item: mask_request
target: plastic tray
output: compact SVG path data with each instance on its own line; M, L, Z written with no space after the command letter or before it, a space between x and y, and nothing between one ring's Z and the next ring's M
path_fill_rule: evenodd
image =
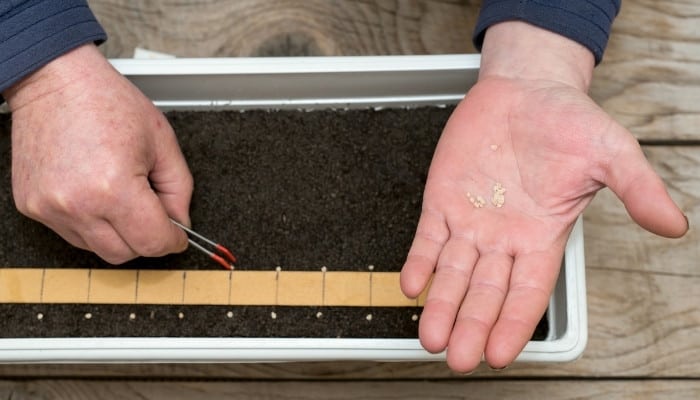
M162 109L210 110L215 109L299 109L375 107L400 107L424 105L445 105L457 103L476 80L479 63L479 55L445 55L441 56L418 56L198 59L140 60L112 60L113 65L131 80ZM417 339L219 338L64 338L42 339L0 339L0 362L253 362L331 360L379 360L383 361L444 360L444 354L430 354L422 349ZM587 342L587 325L582 222L579 218L568 241L560 275L548 309L549 334L545 341L530 341L516 361L558 362L572 360L580 356Z

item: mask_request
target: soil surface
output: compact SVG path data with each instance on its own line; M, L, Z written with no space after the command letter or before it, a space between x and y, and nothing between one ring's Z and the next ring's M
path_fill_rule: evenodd
M452 109L420 108L408 110L291 111L201 112L174 112L167 115L176 132L195 181L191 212L193 229L231 249L238 257L238 269L266 269L281 265L284 269L317 270L322 266L334 269L366 270L368 265L374 265L377 271L399 271L413 237L421 205L422 192L435 144ZM56 266L99 267L108 265L88 253L73 248L43 226L19 215L15 210L10 188L10 153L9 122L6 117L0 129L0 155L3 161L0 176L7 190L0 191L0 230L14 234L5 236L0 245L0 264L10 266ZM200 253L192 249L180 255L132 262L126 266L195 269L219 268Z
M237 269L319 270L322 265L334 270L365 270L372 264L375 271L399 271L412 240L420 212L422 192L435 145L452 109L430 107L413 109L322 111L173 112L168 114L196 183L190 212L194 230L229 247L238 257ZM124 336L164 336L339 337L417 337L417 324L413 317L420 309L358 308L163 306L105 305L0 305L0 311L8 322L1 337ZM15 209L10 188L10 116L0 114L0 178L5 189L0 192L0 228L5 233L0 241L0 264L9 267L112 267L90 253L73 248L45 227L20 215ZM156 259L137 259L120 267L125 268L216 269L220 267L192 248L184 253ZM544 319L534 337L540 340L546 336L547 327Z

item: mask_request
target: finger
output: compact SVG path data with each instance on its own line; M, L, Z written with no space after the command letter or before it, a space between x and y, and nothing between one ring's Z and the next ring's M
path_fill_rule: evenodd
M156 161L148 176L152 185L168 215L172 217L179 222L187 226L191 225L189 214L189 210L193 188L193 179L184 157L177 142L176 137L166 119L162 116L162 132L158 140L156 151Z
M448 344L447 357L447 362L450 368L458 372L468 372L477 368L481 360L490 333L498 317L505 298L508 287L513 260L510 256L500 253L489 253L481 255L474 269L465 299L461 306Z
M123 239L115 230L111 224L105 220L95 220L91 222L89 229L85 229L81 237L83 241L87 244L88 248L104 260L111 264L121 264L137 257L138 255Z
M619 146L620 150L613 161L609 163L604 183L621 199L632 219L643 228L651 232L662 236L675 238L683 236L688 231L688 222L682 211L678 207L667 192L664 182L656 173L645 157L637 141L620 125L613 123L612 134L618 135L623 144Z
M486 360L492 368L504 368L514 360L531 338L536 327L545 312L561 266L563 251L563 244L554 246L550 250L517 255L514 261L507 294L499 316L488 338L485 353Z
M400 275L400 283L403 293L410 298L415 298L422 292L431 278L439 256L449 236L449 231L443 216L438 212L424 209L419 220L415 236Z
M425 302L419 325L419 335L421 343L425 349L431 352L440 352L446 347L455 321L458 309L464 298L475 263L478 258L478 253L471 241L464 238L452 237L444 246L439 258L432 283Z
M188 244L187 237L184 231L176 226L171 222L168 214L159 199L144 179L140 189L135 191L129 198L129 202L125 202L120 207L113 209L108 218L109 221L119 235L134 252L140 256L157 257L171 253L184 251Z

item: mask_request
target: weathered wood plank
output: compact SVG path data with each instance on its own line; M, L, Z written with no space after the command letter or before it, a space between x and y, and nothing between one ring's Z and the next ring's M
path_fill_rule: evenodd
M90 4L111 38L102 48L109 57L132 57L134 48L138 46L183 57L244 56L363 55L461 53L474 51L469 39L476 15L474 1L466 2L443 0L411 0L402 2L370 0L366 1L327 0L299 1L280 0L270 1L249 0L233 2L218 0L183 1L165 0L138 2L123 0L91 0Z
M613 32L603 61L596 70L591 91L593 98L618 121L629 128L639 139L700 140L700 57L700 32L696 29L700 24L700 3L692 1L627 0L622 2L622 9L613 26Z
M118 381L41 380L37 381L0 381L0 398L18 400L42 398L47 400L56 399L131 399L135 398L152 400L163 399L171 400L204 398L211 399L338 399L477 399L591 399L611 400L620 399L697 399L700 395L700 382L693 380L669 381L645 380L619 381L570 381L566 380L496 381L396 382L290 382L279 381L259 382L170 382Z
M700 233L697 228L700 227L700 146L646 146L644 150L649 160L668 186L670 194L689 218L691 229L682 239L668 239L656 236L644 230L635 224L628 215L622 204L611 191L607 189L599 193L584 214L584 224L586 264L590 267L623 270L634 270L683 275L700 276Z

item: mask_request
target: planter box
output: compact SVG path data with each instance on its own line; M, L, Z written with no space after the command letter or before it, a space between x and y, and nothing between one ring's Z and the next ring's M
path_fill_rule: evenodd
M479 56L453 55L446 56L342 57L304 58L113 60L113 65L164 110L325 109L400 107L456 104L477 78ZM417 339L362 338L358 339L305 338L92 338L0 339L0 361L11 362L242 362L332 360L372 360L393 361L444 360L444 354L431 355L422 349ZM587 327L582 222L578 220L567 245L560 275L546 315L549 330L546 340L529 342L517 361L570 361L581 355L587 340Z

